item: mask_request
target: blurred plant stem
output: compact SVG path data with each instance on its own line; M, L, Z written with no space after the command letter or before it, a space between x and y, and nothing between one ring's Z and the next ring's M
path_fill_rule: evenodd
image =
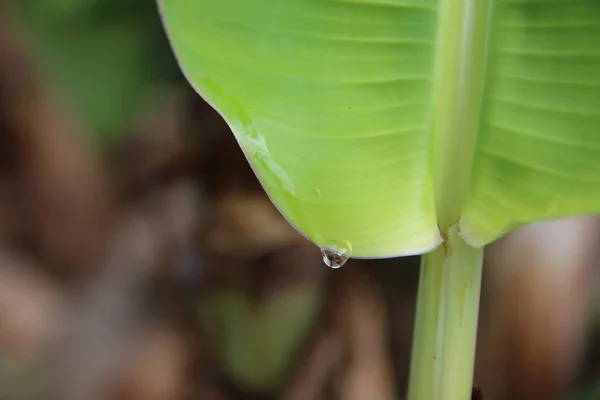
M452 226L449 230L443 246L422 257L411 364L408 400L467 400L471 397L481 281L483 250L471 248L459 237L456 227Z

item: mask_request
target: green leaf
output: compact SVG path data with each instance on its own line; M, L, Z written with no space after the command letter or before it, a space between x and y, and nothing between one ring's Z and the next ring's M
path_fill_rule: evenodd
M462 215L460 226L462 234L472 245L480 246L519 226L530 222L573 215L600 212L600 2L593 0L497 0L494 12L484 100L470 190Z
M13 3L15 13L24 27L33 51L33 56L41 71L63 97L98 143L111 142L131 123L144 104L145 97L150 93L153 85L165 78L164 72L171 60L166 51L168 47L162 37L160 21L155 9L137 0L120 1L111 9L112 0L64 0L47 2L34 0L21 0Z
M531 221L600 211L600 2L594 0L160 0L163 19L181 65L192 84L226 119L268 194L290 222L319 246L344 247L353 257L382 257L426 252L440 243L440 233L458 220L463 239L475 246L483 246L514 227Z
M280 291L260 305L252 301L239 292L224 289L208 295L201 303L200 315L207 328L212 328L211 337L217 342L224 368L232 379L246 387L259 391L270 390L280 384L294 362L296 353L307 338L318 316L321 306L322 297L317 287L310 285L299 286Z

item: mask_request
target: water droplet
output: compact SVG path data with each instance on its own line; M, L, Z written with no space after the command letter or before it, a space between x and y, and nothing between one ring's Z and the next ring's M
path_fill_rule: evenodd
M335 269L339 268L345 264L348 259L345 249L340 249L322 248L321 251L324 263L329 267Z
M316 197L321 197L321 192L319 187L314 187L314 189L313 190Z

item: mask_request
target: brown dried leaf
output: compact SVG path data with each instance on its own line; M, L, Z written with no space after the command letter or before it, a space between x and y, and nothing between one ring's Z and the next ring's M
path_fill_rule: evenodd
M389 338L386 306L379 288L366 272L364 264L350 260L347 266L331 275L332 283L328 305L318 329L310 345L305 351L294 378L282 393L282 400L325 400L336 398L343 400L366 399L395 400L395 388Z
M490 248L486 261L489 266L483 292L485 296L482 305L478 354L477 380L488 396L495 399L540 399L557 398L568 386L578 366L583 348L593 272L598 258L598 243L600 239L600 226L597 218L580 218L551 222L533 224L514 232Z
M43 257L56 266L66 267L70 271L88 267L99 253L106 229L110 222L110 197L105 186L103 174L94 155L84 145L85 136L78 124L61 103L52 90L43 83L28 54L26 44L9 13L0 11L0 91L1 117L10 138L7 149L2 149L12 157L10 165L22 208L21 215L29 220L28 233L38 243Z

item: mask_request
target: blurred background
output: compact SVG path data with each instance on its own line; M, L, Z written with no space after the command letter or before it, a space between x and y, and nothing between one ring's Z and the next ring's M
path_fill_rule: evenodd
M170 51L153 0L0 0L0 400L178 400L182 399L387 400L402 398L406 390L419 258L350 262L337 271L324 267L318 249L306 241L284 221L262 191L224 122L185 82ZM600 219L585 218L533 225L509 235L488 249L485 263L475 384L487 399L600 399Z

